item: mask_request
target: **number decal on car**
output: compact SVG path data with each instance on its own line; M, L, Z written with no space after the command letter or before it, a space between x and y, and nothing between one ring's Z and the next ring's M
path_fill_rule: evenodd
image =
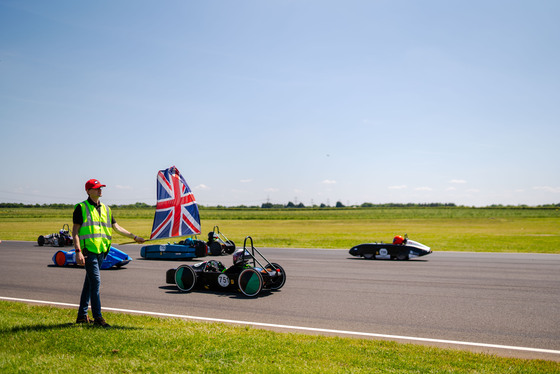
M222 273L222 274L219 275L217 280L219 285L222 287L228 287L230 282L229 278L227 275Z

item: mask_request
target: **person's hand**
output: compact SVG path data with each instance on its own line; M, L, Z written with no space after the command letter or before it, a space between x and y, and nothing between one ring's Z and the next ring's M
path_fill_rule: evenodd
M77 265L82 266L86 265L85 264L85 259L83 254L81 251L76 253L76 261Z
M137 236L135 236L134 240L136 241L134 242L140 243L140 244L145 242L145 239L141 237Z

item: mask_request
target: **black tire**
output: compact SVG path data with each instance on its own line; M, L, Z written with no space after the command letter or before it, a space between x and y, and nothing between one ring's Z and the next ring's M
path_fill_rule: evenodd
M205 242L201 241L197 241L194 245L195 245L195 256L198 257L205 257L207 254L207 248L208 248Z
M249 297L253 297L258 295L262 289L263 285L263 280L261 274L256 270L252 268L248 268L243 270L240 274L238 278L238 285L241 292L245 295Z
M65 238L61 236L58 236L58 246L60 247L64 247L65 243Z
M37 241L39 246L43 246L45 243L45 239L43 235L39 236Z
M236 247L234 242L230 240L229 239L226 243L226 247L225 252L228 254L233 254L235 251Z
M216 256L221 256L222 254L222 247L220 243L215 241L211 243L210 243L209 247L210 253L211 255Z
M171 268L173 269L168 269L166 272L166 283L169 284L176 284L175 279L176 268Z
M267 267L266 270L267 272L276 271L276 275L272 276L271 277L271 283L269 288L273 290L277 290L283 287L286 281L286 274L284 270L279 264L275 263L271 263L271 265L275 268L269 267Z
M197 277L196 273L192 267L188 265L181 265L176 269L175 274L175 283L179 289L179 290L183 292L187 292L191 291L194 287L196 283Z
M371 253L367 253L362 255L365 259L374 259L375 257L375 255Z
M402 261L404 261L409 260L409 256L408 253L402 252L395 256L397 260Z

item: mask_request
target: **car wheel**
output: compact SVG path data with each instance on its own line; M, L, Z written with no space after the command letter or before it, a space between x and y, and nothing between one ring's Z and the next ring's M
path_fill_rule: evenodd
M238 284L239 288L244 295L251 297L258 295L262 289L263 284L263 280L261 275L256 269L250 268L242 271L238 278Z
M272 267L267 267L266 270L268 272L274 272L277 274L271 275L271 282L270 289L275 290L282 288L286 281L286 274L284 270L279 264L275 263L271 263Z
M39 246L43 246L45 243L45 239L43 235L39 236L37 241Z
M399 253L396 257L397 260L404 261L409 259L409 257L408 253Z
M196 283L197 278L196 274L194 270L191 266L187 265L181 265L176 269L175 274L175 282L180 291L187 292L193 289Z
M202 242L196 242L195 245L195 256L198 257L205 257L207 254L207 247L206 243Z
M211 255L215 256L219 256L222 255L222 247L220 243L215 241L209 245L209 247Z
M366 253L368 254L363 254L363 257L367 259L373 259L374 257L375 256L371 253Z
M226 243L226 253L228 254L232 254L235 250L235 243L233 241L229 240Z

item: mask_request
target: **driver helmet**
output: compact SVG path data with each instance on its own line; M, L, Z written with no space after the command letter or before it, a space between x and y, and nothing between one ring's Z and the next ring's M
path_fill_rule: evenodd
M402 236L396 235L398 236L395 236L393 240L393 244L399 245L404 243L404 238Z
M239 264L246 263L251 257L250 253L246 250L243 248L241 248L236 250L233 254L233 263L235 264Z

